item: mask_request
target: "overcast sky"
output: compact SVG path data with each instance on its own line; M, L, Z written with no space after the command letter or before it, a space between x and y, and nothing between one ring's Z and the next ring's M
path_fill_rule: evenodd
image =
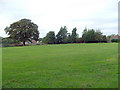
M113 34L117 34L118 32L118 1L120 0L0 0L0 36L5 37L7 36L4 31L4 28L14 22L24 18L29 19L33 20L31 21L33 22L39 26L40 37L44 37L49 31L55 31L55 35L59 31L61 26L67 26L68 32L72 33L71 32L74 27L77 27L77 32L81 37L83 29L86 27L90 29L100 29L103 34L108 35Z

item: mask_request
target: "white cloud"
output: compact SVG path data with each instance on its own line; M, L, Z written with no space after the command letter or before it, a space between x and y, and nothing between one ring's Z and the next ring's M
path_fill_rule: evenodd
M80 35L80 37L82 32L84 28L85 27L98 29L99 27L103 33L109 35L107 34L117 33L117 19L118 9L117 11L118 0L1 0L0 3L0 13L1 11L0 18L0 32L0 36L6 36L6 34L4 32L4 28L10 24L15 21L17 21L23 18L27 18L30 19L39 26L40 36L40 37L44 37L48 31L55 31L56 35L58 31L59 31L60 27L65 25L68 27L68 31L71 32L74 27L77 27L78 31L77 31Z

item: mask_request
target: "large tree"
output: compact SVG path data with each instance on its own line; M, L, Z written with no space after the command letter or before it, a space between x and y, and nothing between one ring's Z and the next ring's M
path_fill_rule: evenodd
M63 27L61 27L60 30L56 36L57 40L57 43L65 43L66 42L67 34L67 27L65 26Z
M30 21L32 20L26 19L22 19L18 21L11 24L10 25L10 26L5 28L5 31L12 39L23 42L23 44L24 46L26 41L30 41L30 43L33 39L37 41L39 37L39 35L38 26L32 22Z
M43 38L43 42L49 44L55 44L56 40L54 31L49 31L51 32L47 33L46 37Z

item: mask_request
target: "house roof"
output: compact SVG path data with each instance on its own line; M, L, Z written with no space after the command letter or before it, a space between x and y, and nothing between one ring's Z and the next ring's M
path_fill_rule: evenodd
M111 35L111 40L114 39L119 39L120 37L119 35L113 35L112 37Z
M114 37L120 37L119 35L115 35Z

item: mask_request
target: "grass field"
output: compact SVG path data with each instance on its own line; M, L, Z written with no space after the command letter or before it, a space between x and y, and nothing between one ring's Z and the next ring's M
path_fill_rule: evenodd
M2 53L3 59L3 84L3 88L117 88L118 86L118 44L116 43L101 43L96 44L72 44L52 45L31 46L21 47L15 47L3 48L3 55Z

